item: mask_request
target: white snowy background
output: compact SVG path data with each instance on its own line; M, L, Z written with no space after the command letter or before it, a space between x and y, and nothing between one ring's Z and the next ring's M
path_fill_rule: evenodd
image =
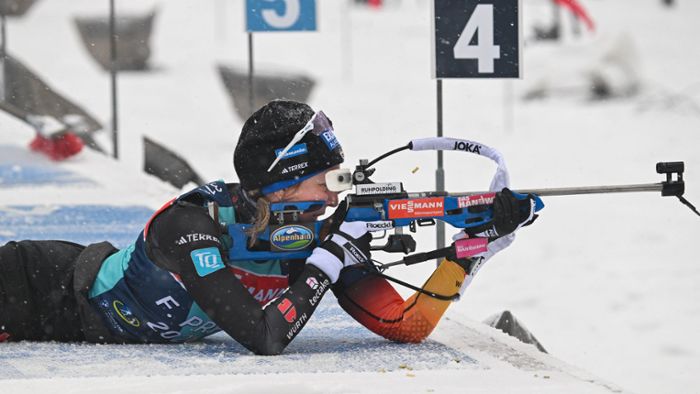
M656 182L662 180L654 171L656 161L686 161L686 198L700 206L700 54L698 49L700 2L679 0L674 8L664 8L659 0L584 0L598 29L577 38L567 33L562 43L525 42L523 80L444 80L444 135L480 141L501 150L508 162L514 189ZM494 313L508 308L532 331L552 355L626 389L639 393L698 392L700 359L700 262L695 248L700 235L700 218L672 198L662 198L655 193L545 198L546 207L537 223L521 231L515 244L484 266L462 300L450 307L448 317L472 326ZM430 13L427 1L393 1L381 11L349 8L345 1L318 1L319 32L259 34L255 36L255 62L261 68L305 72L318 81L309 102L316 109L323 109L333 121L350 167L360 158L372 158L411 139L436 135L436 82L430 78ZM218 63L245 67L247 60L242 1L207 0L117 1L117 12L142 13L157 7L151 72L119 74L119 86L122 165L136 170L142 165L140 137L145 134L182 154L206 179L236 180L230 157L243 121L234 113L215 68ZM23 19L8 20L8 50L61 91L110 125L109 77L85 52L72 19L76 16L107 14L108 2L91 0L40 0ZM643 85L636 96L605 101L588 100L586 75L616 46L631 58ZM234 391L226 377L176 377L141 380L116 379L122 391L257 392L252 376L239 377ZM403 153L380 164L374 181L403 181L408 190L434 190L435 153ZM449 151L446 155L447 188L451 191L484 190L495 167L488 161ZM121 187L103 196L90 196L111 204L138 204L157 209L161 196L177 193L166 186L148 186L144 202L124 190L143 190L145 183L137 177L117 172L99 175L113 178ZM354 391L364 383L375 390L392 390L377 374L308 375L301 365L295 380L346 384L336 392ZM461 375L465 382L450 382L440 372L416 371L414 392L430 381L437 392L455 390L479 379L479 371L470 370ZM524 34L530 38L532 25L549 21L551 9L548 1L523 0ZM33 132L5 115L0 116L0 142L28 144ZM21 194L4 193L1 205L68 203L60 194L35 195L25 189ZM556 388L535 386L506 377L502 389L492 380L472 388L476 391L558 392ZM10 393L19 388L73 387L69 381L37 379L0 383L0 392ZM95 176L104 166L89 168L94 161L89 153L70 160L65 167ZM396 274L417 284L428 276L430 265L395 270ZM538 85L552 88L549 98L524 102L522 96ZM433 230L422 229L417 239L422 250L434 248ZM282 378L273 377L273 388L291 391ZM306 387L307 391L325 392L323 385ZM81 385L85 392L105 382ZM7 238L13 230L0 229Z

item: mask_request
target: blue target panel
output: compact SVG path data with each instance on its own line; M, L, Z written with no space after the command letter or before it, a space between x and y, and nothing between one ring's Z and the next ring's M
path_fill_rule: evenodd
M68 171L61 169L57 167L53 168L44 166L21 164L14 164L0 163L0 187L14 187L44 185L89 185L95 183L90 180Z
M246 0L246 23L248 32L292 31L316 31L316 4L315 0Z

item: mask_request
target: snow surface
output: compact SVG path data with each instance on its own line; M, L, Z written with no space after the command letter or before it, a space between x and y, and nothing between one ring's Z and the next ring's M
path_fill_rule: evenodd
M700 220L675 200L652 193L545 198L546 207L537 223L521 231L516 242L485 265L460 302L453 304L431 339L474 358L491 367L403 371L397 358L386 372L313 373L300 364L298 372L281 375L160 376L156 358L147 351L128 350L118 362L147 365L138 376L121 374L106 367L77 381L69 373L69 365L46 361L67 373L44 372L22 380L0 380L0 392L26 392L58 388L64 391L265 392L272 389L317 392L390 391L576 392L614 391L619 386L638 393L696 392L700 378L700 305L700 268L694 247L700 234ZM686 198L700 206L700 87L698 47L700 3L680 0L675 8L664 8L659 0L582 0L597 24L598 32L576 39L568 35L564 46L529 42L524 53L524 79L517 81L444 81L444 134L479 141L500 149L507 160L514 188L554 187L658 182L653 166L658 161L686 161ZM230 158L242 121L234 113L215 68L220 63L245 67L247 60L241 1L154 0L117 3L118 12L144 12L157 5L152 72L119 74L122 163L116 166L86 152L58 167L51 177L32 168L18 149L32 139L31 131L11 118L0 114L0 199L5 222L8 209L49 209L53 206L110 206L131 211L155 209L176 192L166 185L119 167L141 168L140 139L144 134L182 153L205 178L235 180ZM344 2L319 2L319 32L255 35L255 64L304 71L318 81L309 103L332 117L350 167L360 158L372 158L413 138L436 135L435 82L430 79L430 22L427 1L404 0L379 11L347 9ZM10 19L7 27L9 52L29 65L59 91L65 92L109 125L109 77L87 56L71 18L75 16L107 13L107 3L87 0L39 1L23 19ZM505 366L494 356L482 356L467 341L495 335L476 322L507 308L523 321L553 356L597 375L596 383L580 386L583 374L546 356L546 374ZM624 35L633 41L643 88L637 97L599 102L587 100L585 89L560 89L544 100L523 102L519 98L544 79L556 86L578 86L615 40ZM434 189L435 154L405 152L380 164L374 181L402 181L410 191ZM484 190L494 169L488 160L446 153L447 186L450 191ZM549 18L549 1L523 0L525 28ZM419 283L432 271L429 265L395 269L398 276ZM416 237L422 250L434 248L433 229L422 229ZM27 233L3 226L0 236L5 240ZM25 349L35 355L51 351L43 344ZM44 184L38 189L26 183L28 178ZM536 353L518 347L520 353L535 357ZM191 356L194 364L209 356ZM518 345L498 336L497 342ZM77 345L75 351L96 352Z

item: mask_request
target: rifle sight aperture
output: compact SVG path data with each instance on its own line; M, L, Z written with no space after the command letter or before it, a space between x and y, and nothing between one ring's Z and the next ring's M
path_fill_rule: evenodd
M683 178L684 166L684 162L681 161L677 162L660 162L656 164L656 171L660 174L666 174L666 181L662 182L662 196L682 196L685 190ZM673 176L675 173L677 177L674 181Z

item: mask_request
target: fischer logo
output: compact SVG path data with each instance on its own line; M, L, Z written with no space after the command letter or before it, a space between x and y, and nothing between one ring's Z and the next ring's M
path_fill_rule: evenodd
M378 231L382 231L389 230L394 228L393 223L394 222L388 221L376 221L374 222L368 222L366 223L367 227L367 230L371 232Z
M317 287L315 294L309 300L309 305L313 307L314 306L321 300L326 290L330 284L330 280L326 279L319 284L318 283L317 281ZM311 277L309 279L314 279L315 281L315 278ZM307 280L307 284L308 284L308 278Z
M421 217L444 216L444 198L441 197L437 198L425 198L405 200L389 201L389 218L393 219L402 218L414 218Z
M300 317L290 328L286 336L288 340L291 340L299 331L305 323L306 322L308 318L306 313L303 313Z
M288 323L292 323L296 320L297 314L296 309L292 302L288 298L284 298L277 306L277 309L282 313L284 318Z
M466 141L455 141L454 145L453 150L459 150L468 152L473 153L480 154L481 146L477 144L468 142Z
M401 193L402 189L401 183L383 183L379 184L364 184L356 185L356 193L359 195L390 194L393 193Z
M485 193L487 194L482 194L470 196L460 197L458 199L458 208L464 208L479 205L492 205L495 197L495 193Z

